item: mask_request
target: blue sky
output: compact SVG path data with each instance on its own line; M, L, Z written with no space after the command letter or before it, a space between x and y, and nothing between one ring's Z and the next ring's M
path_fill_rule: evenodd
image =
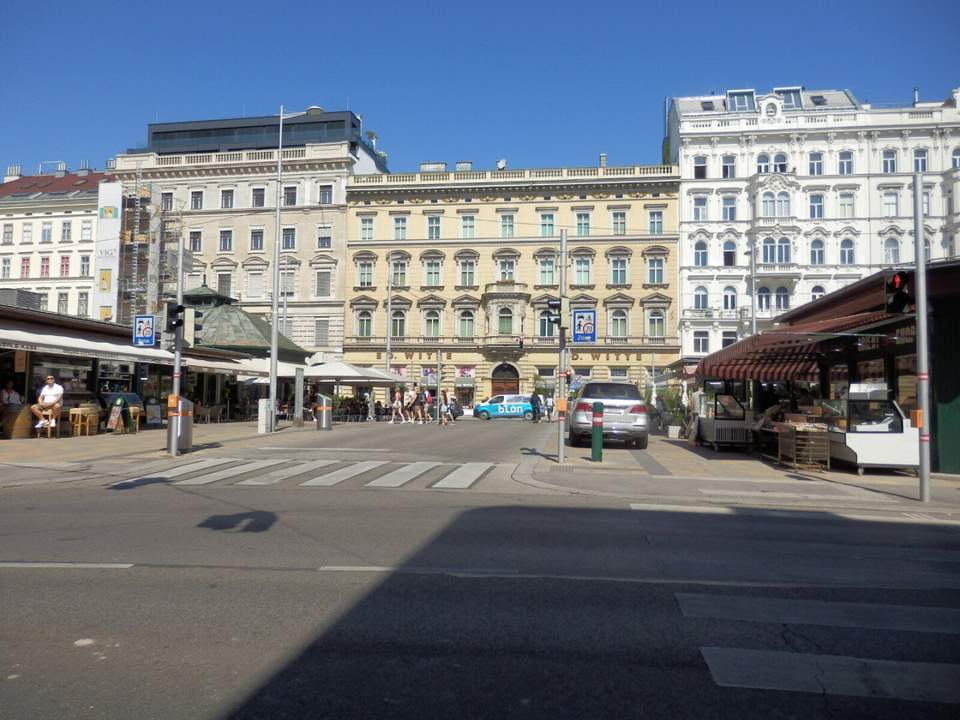
M0 165L20 162L32 174L41 160L65 160L73 168L84 158L100 169L116 152L144 143L147 122L274 114L281 103L293 111L314 103L331 110L349 108L363 116L366 128L376 130L393 171L414 169L420 161L474 160L475 167L488 168L503 156L511 167L594 165L600 152L608 152L610 164L659 162L664 97L732 88L803 84L809 88L849 87L863 102L908 102L917 84L924 99L941 99L960 82L960 1L833 0L795 3L747 2L498 2L313 2L259 1L54 2L0 4L0 36L8 67L0 81Z

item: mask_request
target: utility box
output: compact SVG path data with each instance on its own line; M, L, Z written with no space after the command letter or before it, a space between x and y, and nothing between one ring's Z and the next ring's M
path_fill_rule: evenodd
M182 396L168 398L168 447L175 447L178 453L189 452L192 448L193 411L194 405L191 401Z
M270 402L270 398L261 398L258 402L258 434L266 434L271 432L272 423Z

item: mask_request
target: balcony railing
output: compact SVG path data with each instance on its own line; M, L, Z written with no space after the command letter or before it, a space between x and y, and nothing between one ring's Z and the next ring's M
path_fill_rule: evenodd
M122 155L115 159L113 169L122 170L136 169L138 162L145 168L154 167L176 167L233 164L276 161L277 150L254 150L217 153L197 153L177 155L135 154ZM345 155L348 151L346 143L326 143L319 145L288 148L282 151L283 160L292 160L310 158L328 158Z
M391 337L391 346L396 347L403 346L430 347L451 347L458 346L520 348L518 340L522 338L524 348L557 346L559 337L555 336L491 334L486 336L425 336L409 335L400 337L396 336ZM602 336L594 343L575 343L568 341L568 347L617 345L622 346L648 346L673 345L678 343L678 338L673 336ZM361 336L353 335L345 337L345 344L349 346L384 346L386 341L385 336Z
M798 263L790 263L758 263L756 267L757 274L768 275L789 275L800 274Z
M352 176L348 180L348 185L381 185L453 183L474 183L478 181L501 180L549 180L613 177L619 178L628 177L673 176L678 175L678 167L670 165L636 165L632 166L530 169L477 171L461 172L430 172L363 175Z

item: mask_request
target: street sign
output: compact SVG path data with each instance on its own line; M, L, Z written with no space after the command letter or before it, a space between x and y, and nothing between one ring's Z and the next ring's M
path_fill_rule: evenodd
M572 343L596 343L596 310L592 309L573 310L573 332Z
M134 319L133 330L133 346L153 347L156 341L155 334L155 315L136 315Z

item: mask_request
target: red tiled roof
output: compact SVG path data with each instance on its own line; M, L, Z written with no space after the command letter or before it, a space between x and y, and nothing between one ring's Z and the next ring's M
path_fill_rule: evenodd
M0 184L0 197L23 193L38 193L85 191L95 191L102 180L113 180L112 176L102 172L91 172L89 174L81 175L74 173L67 173L62 177L51 175L26 176L10 182Z

